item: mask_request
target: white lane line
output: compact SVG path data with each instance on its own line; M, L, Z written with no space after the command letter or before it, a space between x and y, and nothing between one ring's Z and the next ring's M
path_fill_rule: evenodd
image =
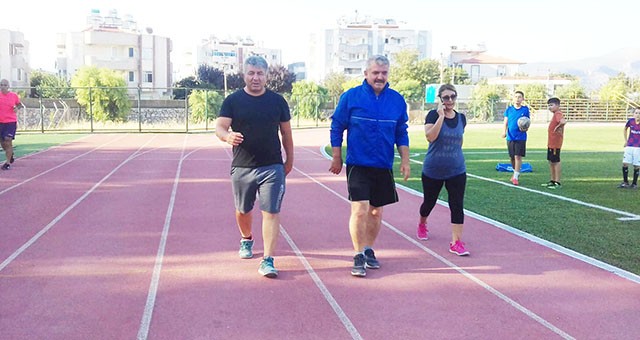
M168 206L164 224L159 244L147 298L140 325L137 335L137 339L142 340L147 339L156 298L167 240L168 234L170 228L172 215L174 209L176 196L180 178L183 161L189 155L185 156L185 152L188 135L185 135L183 142L181 156L178 164L171 194Z
M292 239L281 224L280 229L281 233L295 253L298 258L305 268L315 284L322 293L324 297L336 314L353 339L359 340L363 339L361 335L343 310L320 278ZM296 169L298 172L302 173L300 170Z
M75 160L93 152L102 148L125 137L121 135L121 137L107 142L90 150L72 158L54 167L42 172L39 174L25 180L21 182L15 184L1 191L0 190L0 195L1 195L20 186L29 182L46 174L67 164ZM30 154L33 155L35 154Z
M29 240L19 248L0 264L0 272L21 254L32 245L43 235L49 230L68 213L78 205L119 169L131 160L135 158L137 153L154 139L157 137L155 135L126 159L117 166L69 206Z
M383 220L382 223L389 229L418 247L437 259L441 262L463 275L467 278L476 283L489 292L504 301L541 325L565 339L575 339L567 333L525 307L510 298L483 281L469 273L425 246L404 233L387 222ZM298 169L296 170L326 190L332 193L344 201L350 203L348 199L325 185L309 175Z

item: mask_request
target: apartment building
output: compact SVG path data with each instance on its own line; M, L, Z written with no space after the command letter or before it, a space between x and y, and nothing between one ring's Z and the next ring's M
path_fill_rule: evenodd
M519 66L526 63L507 58L486 54L487 50L485 44L480 44L471 47L463 46L451 46L448 63L448 66L461 68L469 74L471 82L475 84L482 79L489 79L499 77L509 77L518 73Z
M107 15L102 16L99 10L93 10L87 18L87 28L79 32L62 33L58 34L57 45L57 56L56 69L58 74L69 79L83 66L92 66L100 68L107 68L122 73L128 87L134 88L128 91L133 95L137 95L137 88L141 89L142 96L146 99L160 98L168 94L172 85L172 65L170 55L172 48L172 42L169 38L154 35L152 28L147 28L142 31L138 29L137 24L129 14L120 19L116 10L111 10Z
M313 35L310 40L310 56L307 67L308 78L317 81L322 81L327 74L334 73L341 73L352 77L362 76L365 68L366 61L370 56L378 54L385 55L393 62L394 55L403 50L416 50L420 60L430 58L432 49L432 39L430 31L412 29L406 23L398 22L394 19L372 19L368 17L360 18L356 15L352 18L341 18L338 22L338 28L324 30L321 34Z
M233 73L242 72L243 63L246 58L253 55L263 56L269 65L282 65L282 53L280 49L267 48L262 46L249 37L241 38L219 38L215 36L210 36L197 45L195 54L192 56L196 58L193 63L195 72L200 65L208 65L218 69L222 70L228 74Z
M24 39L24 34L17 31L12 31L4 29L0 29L0 79L5 79L9 80L11 88L29 87L29 81L28 76L30 72L29 63L29 42Z

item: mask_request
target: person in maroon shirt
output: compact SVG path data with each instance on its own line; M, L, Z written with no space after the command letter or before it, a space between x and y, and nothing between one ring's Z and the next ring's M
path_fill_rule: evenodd
M5 151L6 161L1 168L3 170L9 170L11 165L14 161L13 147L12 143L15 137L17 126L17 116L16 112L21 106L20 99L16 93L9 91L9 81L3 78L0 82L0 133L1 145L4 151Z
M637 184L638 176L640 169L640 108L636 108L633 113L633 117L628 120L623 130L625 142L622 171L623 171L623 181L617 188L626 188L637 189ZM628 179L629 165L633 165L634 169L633 176L633 181L630 185Z

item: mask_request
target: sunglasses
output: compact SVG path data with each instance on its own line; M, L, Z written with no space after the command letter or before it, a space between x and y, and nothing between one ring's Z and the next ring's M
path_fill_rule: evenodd
M444 101L450 101L448 100L455 101L457 97L457 96L458 95L455 94L451 95L443 96L440 98Z

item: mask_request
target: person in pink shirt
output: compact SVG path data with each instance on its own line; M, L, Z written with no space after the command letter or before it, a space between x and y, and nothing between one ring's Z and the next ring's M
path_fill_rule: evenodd
M0 82L0 132L1 144L6 156L6 161L1 168L3 170L9 170L14 160L13 146L12 143L16 133L17 125L17 111L21 106L20 99L16 93L9 91L9 81L3 78Z

